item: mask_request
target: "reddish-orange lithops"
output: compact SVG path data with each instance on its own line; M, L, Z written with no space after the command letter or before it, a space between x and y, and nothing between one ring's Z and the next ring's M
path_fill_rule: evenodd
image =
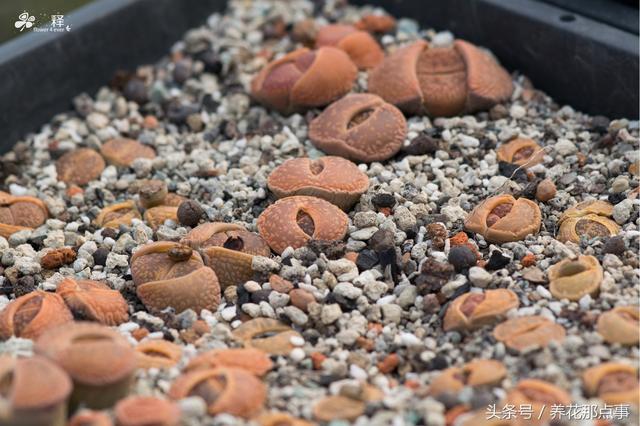
M493 323L504 317L508 311L519 306L519 301L517 296L513 291L506 289L496 289L494 290L487 290L482 293L466 293L453 300L447 309L443 322L443 327L445 331L458 330L470 330L478 328L484 325Z
M92 149L84 148L79 148L65 154L57 160L56 165L57 175L58 179L68 184L85 185L91 181L97 179L101 174L105 167L105 162L101 155Z
M48 329L67 323L73 320L72 314L69 310L60 296L56 294L40 291L33 291L10 302L0 314L0 338L7 339L12 336L35 339Z
M524 239L527 235L537 233L541 225L541 211L536 203L525 198L515 199L512 195L504 194L486 199L473 209L466 218L464 224L467 230L480 234L488 241L499 243L518 241Z
M101 154L109 163L117 166L128 167L138 158L153 159L156 155L154 149L135 140L123 138L109 140L101 146Z
M361 31L350 25L340 24L332 24L321 27L316 34L316 47L330 46L334 46L346 52L354 63L360 69L364 69L371 68L379 64L384 58L384 53L376 41L370 34L365 31Z
M107 325L113 326L118 325L128 320L128 306L123 296L117 291L110 288L105 284L97 281L87 280L77 280L70 278L66 278L58 284L56 291L62 298L73 314L76 319L82 319L94 321Z
M48 211L44 202L34 197L24 196L14 196L5 192L0 191L0 237L8 238L13 233L23 230L36 228L44 223L48 217Z
M191 360L184 370L188 371L202 369L209 369L219 367L234 367L244 369L258 376L262 376L273 368L273 363L268 355L265 351L250 347L246 348L216 349L208 351L197 356Z
M531 167L542 162L544 155L544 151L536 142L531 139L525 138L517 138L501 145L496 151L498 161L502 161L515 164L520 166Z

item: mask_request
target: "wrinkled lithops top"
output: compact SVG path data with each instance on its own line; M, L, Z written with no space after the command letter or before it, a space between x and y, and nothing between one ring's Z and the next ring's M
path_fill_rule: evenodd
M0 191L0 236L7 238L12 234L21 230L35 228L43 224L48 217L48 210L44 202L37 198L26 196L14 196L8 193Z
M72 314L69 310L60 296L56 294L40 291L34 291L17 298L9 303L0 314L0 338L7 339L12 336L35 339L48 329L67 323L73 320Z
M401 112L394 106L386 102L378 96L370 94L350 94L330 105L312 121L309 127L309 137L316 146L328 154L339 156L356 161L369 162L386 160L396 154L402 146L407 132L406 120Z
M484 52L472 44L462 40L456 40L452 47L430 47L425 41L419 40L410 45L400 48L388 57L369 73L368 87L370 92L377 94L409 114L427 114L433 116L448 116L488 109L495 104L507 100L511 95L513 88L510 76L488 53Z
M382 49L371 35L365 31L361 31L350 25L338 24L322 26L318 31L316 37L316 47L330 46L334 46L346 52L354 63L360 69L364 69L371 68L379 64L384 58L384 53Z
M606 237L618 234L620 231L620 226L610 218L613 214L613 205L605 201L599 200L590 200L578 204L566 210L560 217L558 221L559 225L559 229L557 239L563 242L570 241L578 243L583 236L589 239L599 237Z
M128 304L120 292L112 289L105 284L97 281L87 280L76 280L72 278L66 278L57 285L56 293L60 295L76 318L96 321L103 324L113 326L118 325L128 320Z
M511 195L503 194L486 199L473 209L464 222L465 228L470 231L481 234L487 241L499 243L523 240L527 235L537 233L541 225L541 211L536 203L525 198L516 199Z
M269 175L267 183L268 187L278 198L282 198L295 195L304 195L315 196L326 200L345 210L349 208L358 201L360 197L369 188L369 180L366 174L350 161L336 156L328 156L313 160L306 158L289 159L278 167Z

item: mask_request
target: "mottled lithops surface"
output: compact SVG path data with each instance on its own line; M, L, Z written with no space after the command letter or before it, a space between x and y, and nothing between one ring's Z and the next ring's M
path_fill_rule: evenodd
M117 351L128 354L126 376L117 383L91 384L97 408L83 413L70 406L69 416L91 416L106 424L129 424L167 409L166 423L178 412L184 426L259 425L513 425L484 415L489 404L530 404L535 416L555 403L592 407L638 401L639 218L639 123L634 118L589 116L551 98L514 68L494 76L497 64L482 46L454 45L458 35L422 27L409 17L386 17L381 9L348 5L343 0L237 1L189 32L153 64L113 76L96 92L69 99L71 105L0 158L0 191L14 197L34 197L46 206L46 215L24 218L6 210L6 194L0 201L0 355L31 357L36 339L55 325L74 330L71 320L100 321L109 332L75 336L51 356L68 372L84 366L91 377L122 363ZM401 111L400 130L389 133L367 102L350 109L347 117L324 126L344 136L335 152L311 141L310 128L342 94L368 94L376 68L364 71L347 61L369 53L364 37L381 48L386 58L376 67L404 67L405 75L384 75L379 95ZM271 246L243 257L241 282L226 281L206 253L220 260L238 258L247 248L250 236L263 239ZM315 50L319 29L338 24L366 32L357 39L330 33L333 62ZM208 253L202 244L180 246L215 222L229 227ZM177 246L171 256L160 253L144 262L144 281L135 255L151 244ZM309 50L281 67L267 66L302 47ZM629 418L611 420L610 425L638 425L637 411L631 406ZM0 417L5 401L7 377L0 378ZM87 390L72 389L69 400L88 398ZM418 46L420 55L401 54L404 46ZM306 182L303 191L290 180L297 175ZM547 58L537 58L538 66L552 67ZM366 138L346 138L366 129ZM331 179L319 178L336 167ZM407 64L388 62L393 55ZM270 78L255 80L266 69Z

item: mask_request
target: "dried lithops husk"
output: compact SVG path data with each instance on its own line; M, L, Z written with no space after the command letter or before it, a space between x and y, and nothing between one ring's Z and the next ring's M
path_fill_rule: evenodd
M517 296L513 291L506 289L497 289L493 290L487 290L482 293L466 293L458 297L450 303L445 315L443 322L443 327L445 331L458 330L470 330L478 328L484 325L493 323L504 317L508 311L519 306L519 301Z
M88 410L82 410L73 416L69 421L68 426L113 426L113 422L112 422L110 417L104 412Z
M568 406L572 401L571 397L562 389L552 384L542 380L532 379L526 379L519 382L507 394L505 403L513 405L516 407L524 406L531 407L532 416L529 421L531 425L541 424L550 418L550 406L555 405Z
M333 103L311 122L309 126L309 137L316 147L331 155L335 155L356 161L369 162L386 160L395 155L401 148L407 133L406 121L402 113L394 106L376 95L359 93L361 94L350 94Z
M366 405L363 401L339 395L332 396L328 396L315 403L313 407L313 416L318 420L328 422L334 420L348 420L352 421L364 413Z
M155 206L164 205L164 201L168 194L168 189L167 185L164 181L151 179L153 180L146 180L139 182L138 191L137 190L139 196L140 204L145 210Z
M598 200L580 203L564 212L557 223L559 223L558 240L563 242L570 241L580 243L580 237L585 236L589 239L598 237L602 238L617 235L620 231L620 226L614 221L609 218L613 215L613 207L609 202Z
M191 396L198 396L204 399L207 405L207 412L211 415L226 413L245 418L250 418L262 411L266 396L266 387L256 376L242 369L230 367L221 367L213 369L195 370L186 373L176 379L169 392L169 398L176 400Z
M261 415L256 421L261 426L312 426L312 423L290 416L289 414L277 412L270 412Z
M72 384L68 375L59 367L47 359L36 355L29 358L14 358L8 355L2 355L0 359L0 383L2 383L2 392L0 392L0 425L25 426L41 425L56 426L62 426L66 424L67 401L72 389Z
M147 396L131 396L120 401L116 404L114 412L118 426L145 426L149 425L168 426L178 426L180 423L180 408L176 403L158 398Z
M49 330L41 335L37 340L34 346L34 352L50 359L56 363L68 373L74 384L74 390L71 399L71 407L83 404L89 408L98 409L110 407L128 393L136 367L134 350L125 338L115 331L106 326L95 323L81 322L73 322Z
M294 347L291 342L292 337L301 335L288 326L276 320L268 318L257 318L248 321L242 324L232 332L232 336L237 340L244 344L245 348L255 348L264 351L273 355L284 355L289 354Z
M261 103L284 114L303 111L310 108L324 106L346 94L351 88L357 76L357 68L346 53L339 49L331 47L323 47L315 51L304 48L298 49L266 65L254 79L251 85L252 96Z
M103 208L95 219L96 225L100 227L115 228L119 228L120 224L130 226L133 219L141 219L141 216L133 200L123 202L110 205Z
M306 158L296 158L287 160L273 171L268 177L267 185L277 198L283 198L298 195L314 196L328 201L344 210L348 210L359 200L361 195L369 188L369 177L352 162L343 158L335 156L328 156L313 160Z
M409 114L427 114L433 116L448 116L488 109L497 103L507 100L514 90L509 74L490 56L473 45L463 40L456 40L451 47L430 47L423 39L406 46L398 49L369 73L368 86L369 91L380 96Z
M109 163L117 166L126 167L130 166L136 159L141 158L152 159L156 156L155 152L152 148L132 139L122 138L109 140L101 146L101 153L103 156Z
M14 300L8 304L0 314L0 338L7 339L12 336L33 339L38 337L47 330L56 326L67 323L73 320L72 314L69 310L60 296L56 294L40 291L33 291Z
M260 234L275 253L281 254L288 246L295 248L303 247L310 239L330 241L342 240L347 233L348 218L346 214L337 207L326 201L318 198L306 196L293 196L278 200L267 208L258 218L257 225Z
M559 299L567 299L573 301L577 301L587 294L595 298L599 292L600 284L604 277L602 268L598 261L594 256L581 255L576 259L565 259L548 268L548 276L550 283L549 289L553 296Z
M505 367L501 362L494 360L474 360L461 367L454 367L444 370L439 376L434 379L429 388L430 395L439 395L445 393L456 394L466 386L470 386L474 387L481 386L489 386L498 385L506 375L507 372Z
M596 327L597 332L601 335L606 342L611 343L619 343L625 345L637 345L640 340L640 311L638 306L619 306L601 314L598 319Z
M235 348L233 349L215 349L201 354L192 359L185 368L186 371L201 369L208 369L220 367L231 367L240 368L248 371L257 376L262 376L273 368L273 363L268 355L265 351L253 348Z
M613 362L608 362L585 370L583 374L583 381L585 390L588 396L595 396L602 400L608 404L632 404L637 405L640 398L640 388L637 368L629 365Z
M0 191L0 236L6 238L16 232L23 230L36 228L44 223L48 217L48 211L44 202L35 197L23 196L13 196L5 192Z
M498 243L520 241L530 234L535 234L539 231L541 224L541 211L536 203L525 198L515 199L512 195L502 194L486 199L473 209L464 222L465 229L480 234L488 241Z
M531 167L542 162L544 156L544 152L540 146L536 142L531 139L523 138L516 138L498 147L496 151L498 160L515 164L520 166Z
M70 278L66 278L57 285L56 293L60 295L76 319L96 321L103 324L111 326L115 326L127 321L129 317L128 312L128 304L120 292L110 288L105 284L100 282L88 280L77 280Z
M269 246L259 235L250 232L238 225L219 222L200 224L186 235L182 243L199 250L203 255L205 264L215 271L222 289L232 285L240 285L253 277L252 260L255 255L264 256L270 256Z
M182 350L181 346L165 340L149 340L138 344L135 348L137 366L144 369L153 368L170 368L178 363L182 355Z
M159 310L171 307L180 312L190 308L199 313L203 309L215 311L220 301L220 289L215 272L205 265L199 253L189 247L175 242L155 242L140 247L133 255L131 259L131 271L137 294L147 308Z
M54 269L58 268L63 265L72 263L76 258L76 254L75 250L71 247L60 247L47 250L41 258L40 261L41 266L45 269Z
M84 148L80 148L65 154L57 160L56 165L57 175L58 179L68 184L74 184L82 186L98 178L101 174L105 167L105 162L101 155L92 149Z
M384 53L381 48L373 37L365 31L360 31L351 25L335 24L322 26L318 31L316 37L316 47L330 46L334 46L346 52L355 65L360 69L366 69L371 68L379 64L384 58Z
M496 326L493 333L496 340L503 342L508 348L518 351L523 351L529 348L535 347L544 348L552 341L560 343L564 340L566 333L564 327L542 316L524 316L510 319Z
M165 223L166 220L170 220L178 224L177 212L179 207L171 206L156 206L149 209L145 211L144 216L144 220L148 223L151 228L155 230Z

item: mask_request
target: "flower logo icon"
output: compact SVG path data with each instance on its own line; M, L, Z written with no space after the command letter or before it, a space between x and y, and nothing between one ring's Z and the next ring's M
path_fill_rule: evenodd
M21 33L25 28L28 29L32 27L35 20L35 16L29 15L29 13L27 12L23 12L18 16L18 20L14 23L15 28L20 29Z

